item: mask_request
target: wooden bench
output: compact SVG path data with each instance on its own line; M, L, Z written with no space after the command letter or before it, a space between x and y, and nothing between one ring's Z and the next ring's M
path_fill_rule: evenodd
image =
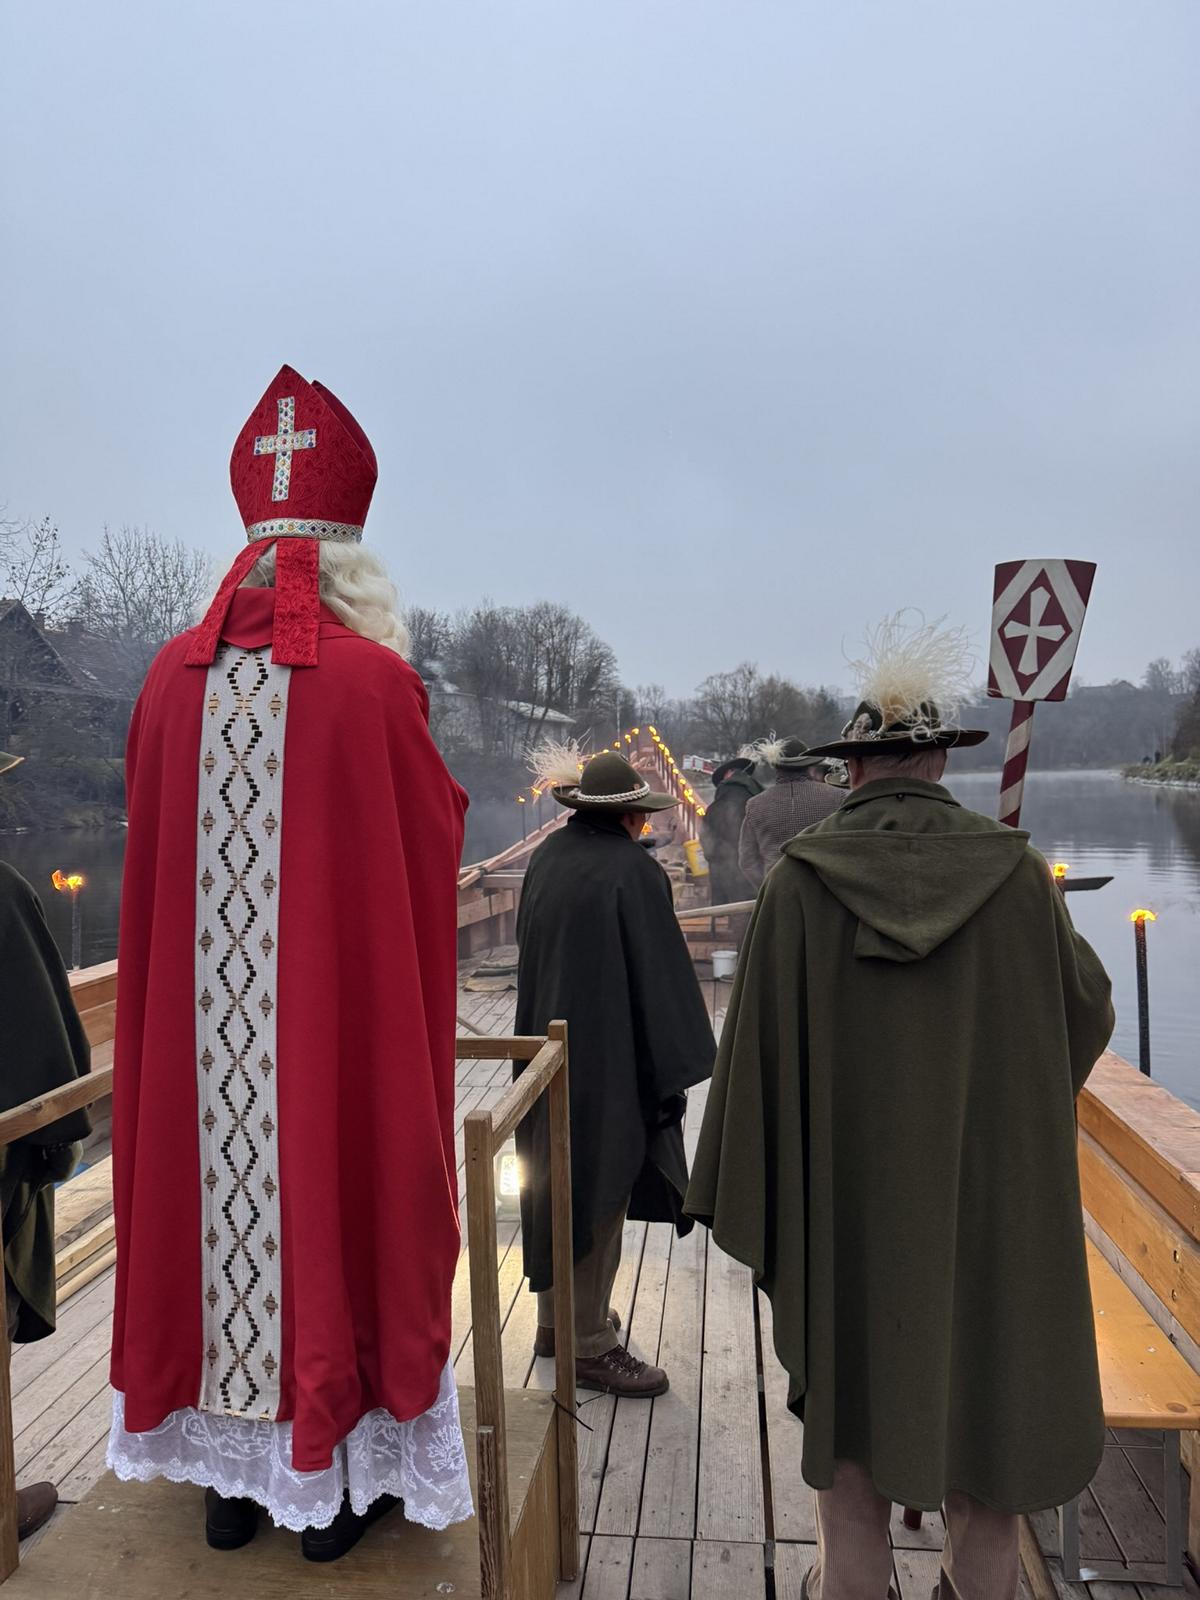
M1180 1432L1200 1428L1200 1378L1093 1244L1087 1243L1105 1421L1108 1427L1161 1433L1164 1468L1165 1561L1128 1564L1111 1560L1080 1566L1078 1500L1060 1509L1063 1573L1067 1581L1109 1580L1176 1585L1182 1584L1183 1514Z

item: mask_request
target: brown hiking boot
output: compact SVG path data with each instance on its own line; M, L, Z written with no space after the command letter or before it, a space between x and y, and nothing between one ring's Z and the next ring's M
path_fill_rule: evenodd
M55 1486L48 1482L40 1482L17 1490L18 1540L24 1540L44 1525L52 1515L58 1503L58 1495Z
M534 1351L535 1357L554 1357L556 1353L555 1331L553 1327L545 1327L538 1325L535 1336ZM614 1310L610 1309L608 1318L615 1332L619 1333L622 1326L619 1314Z
M652 1398L666 1393L670 1385L666 1372L638 1359L619 1345L599 1357L576 1359L576 1382L579 1387L631 1398Z

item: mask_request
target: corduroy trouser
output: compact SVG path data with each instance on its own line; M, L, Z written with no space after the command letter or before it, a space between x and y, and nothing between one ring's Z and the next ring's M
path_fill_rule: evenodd
M574 1264L574 1303L577 1359L594 1358L605 1354L619 1343L609 1317L611 1297L621 1257L626 1205L595 1229L592 1248L588 1255ZM554 1303L552 1290L537 1293L537 1313L539 1326L554 1328Z
M808 1600L885 1600L892 1580L892 1553L888 1539L893 1504L877 1491L866 1468L851 1461L837 1461L833 1488L816 1491L818 1554L807 1583ZM1018 1516L993 1510L957 1490L948 1495L944 1507L946 1530L938 1600L1015 1600L1019 1583Z

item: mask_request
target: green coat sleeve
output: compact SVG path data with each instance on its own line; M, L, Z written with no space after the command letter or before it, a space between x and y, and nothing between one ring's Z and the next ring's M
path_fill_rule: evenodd
M776 1350L796 1389L803 1390L806 1368L804 1288L805 1278L805 1195L803 1111L807 1085L807 1009L804 985L804 927L793 897L786 919L778 916L778 883L769 877L755 910L735 980L708 1099L686 1204L687 1212L710 1227L716 1244L751 1269L773 1306Z
M1058 951L1074 1093L1077 1097L1089 1074L1110 1040L1115 1021L1111 997L1111 980L1093 948L1074 928L1063 895L1056 890L1054 894Z

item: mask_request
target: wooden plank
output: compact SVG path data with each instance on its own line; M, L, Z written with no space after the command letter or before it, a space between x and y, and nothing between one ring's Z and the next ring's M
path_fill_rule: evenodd
M731 1545L760 1544L765 1539L765 1515L761 1465L756 1345L750 1271L714 1246L709 1249L706 1287L696 1534L699 1539L724 1541Z
M633 1542L632 1538L593 1536L590 1542L586 1573L582 1589L582 1600L627 1600L633 1556Z
M57 1362L76 1340L82 1339L94 1328L102 1324L107 1330L111 1322L115 1295L115 1272L110 1274L67 1302L59 1311L56 1332L45 1339L29 1344L15 1347L12 1364L14 1389L19 1391L37 1382L43 1373Z
M629 1594L629 1600L689 1600L691 1584L692 1547L689 1541L639 1538L635 1544Z
M102 1365L104 1380L101 1387L55 1437L25 1463L22 1474L26 1481L48 1481L56 1483L68 1476L107 1434L111 1426L112 1394L107 1381L107 1360Z
M69 974L70 989L77 1009L81 1012L104 1005L115 1005L117 990L117 960L78 969Z
M1116 1055L1108 1051L1094 1069L1078 1102L1079 1126L1171 1215L1192 1239L1200 1243L1200 1114Z
M623 1398L616 1402L605 1473L596 1518L596 1532L611 1535L629 1535L637 1533L648 1442L654 1409L659 1402ZM655 1224L648 1228L629 1330L628 1346L634 1353L654 1364L658 1363L665 1290L671 1250L673 1230L669 1224Z
M111 1330L106 1317L80 1337L66 1341L58 1346L58 1359L44 1371L36 1382L22 1384L13 1397L12 1415L14 1432L18 1437L31 1429L40 1417L85 1374L98 1371L106 1375L105 1363L109 1354Z
M774 1572L776 1600L802 1600L804 1578L816 1560L816 1545L812 1543L780 1543L775 1546Z
M1081 1132L1079 1139L1079 1170L1085 1208L1192 1338L1200 1340L1200 1249L1150 1196L1130 1180L1093 1139Z
M710 1541L699 1541L693 1547L692 1584L691 1600L731 1600L732 1595L741 1600L762 1600L766 1592L764 1553L762 1544Z
M898 1550L894 1551L894 1561L896 1580L901 1600L929 1600L930 1595L938 1588L941 1569L939 1554L924 1550Z
M670 1373L671 1390L654 1402L644 1477L639 1532L644 1536L692 1539L695 1535L699 1455L699 1417L703 1358L704 1302L709 1237L708 1230L698 1225L689 1235L672 1241L658 1362ZM694 1158L709 1087L706 1083L689 1092L685 1126L685 1152L690 1166Z
M1124 1449L1111 1445L1104 1453L1101 1465L1091 1486L1091 1493L1103 1515L1106 1528L1117 1547L1114 1558L1105 1556L1088 1547L1089 1559L1123 1559L1128 1562L1154 1562L1163 1560L1164 1524L1158 1509ZM1156 1459L1161 1473L1161 1450L1140 1451L1148 1461Z
M579 1439L580 1500L580 1524L583 1531L593 1532L607 1459L616 1403L614 1396L578 1391L579 1414L587 1426ZM634 1293L647 1231L647 1224L627 1222L623 1231L622 1257L614 1286L612 1302L622 1321L622 1342L627 1342L632 1312Z
M1200 1418L1200 1380L1089 1240L1087 1245L1105 1413L1108 1424L1114 1427L1158 1427L1195 1428Z
M582 1600L582 1592L590 1550L590 1536L582 1535L580 1542L580 1574L573 1580L560 1583L557 1589L556 1600Z
M89 1073L44 1095L30 1100L0 1115L0 1145L10 1143L54 1122L71 1112L111 1094L113 1069L109 1066Z
M14 1437L11 1416L10 1349L6 1318L4 1330L0 1335L0 1584L18 1569L19 1555L16 1467ZM7 1279L0 1263L0 1281Z
M112 1158L107 1156L74 1175L55 1191L55 1247L61 1250L112 1210Z
M494 1600L508 1593L511 1564L511 1520L509 1506L506 1443L506 1413L502 1383L499 1306L497 1280L490 1272L471 1273L472 1326L478 1461L478 1511L482 1586L485 1600ZM472 1110L465 1125L467 1156L467 1196L470 1247L476 1262L491 1259L496 1247L496 1227L492 1129L489 1115Z
M108 1390L108 1355L105 1351L74 1376L71 1382L54 1395L51 1401L15 1438L15 1451L18 1474L25 1478L29 1473L30 1463L52 1446L54 1442L94 1401L97 1395Z
M271 1528L264 1518L257 1537L231 1561L205 1549L202 1492L189 1485L120 1483L107 1474L85 1500L59 1521L10 1581L10 1600L155 1600L186 1596L188 1600L231 1600L231 1596L270 1600L418 1600L451 1593L458 1600L481 1600L477 1524L470 1520L439 1533L420 1528L396 1514L386 1517L370 1530L350 1559L325 1573L300 1562L295 1535ZM552 1425L552 1411L543 1397L523 1394L508 1396L510 1494L514 1509L537 1491L538 1466ZM551 1586L532 1591L523 1586L511 1600L551 1600ZM472 1392L462 1395L464 1429L469 1440L473 1431Z
M777 1540L809 1543L816 1540L816 1513L814 1492L804 1480L802 1470L803 1424L787 1408L789 1379L774 1351L772 1310L768 1298L759 1292L757 1299L761 1336L764 1391L771 1482L774 1536Z
M895 1549L940 1551L944 1545L945 1529L941 1512L927 1512L922 1516L920 1528L912 1529L905 1526L903 1506L893 1506L890 1522L890 1538Z

